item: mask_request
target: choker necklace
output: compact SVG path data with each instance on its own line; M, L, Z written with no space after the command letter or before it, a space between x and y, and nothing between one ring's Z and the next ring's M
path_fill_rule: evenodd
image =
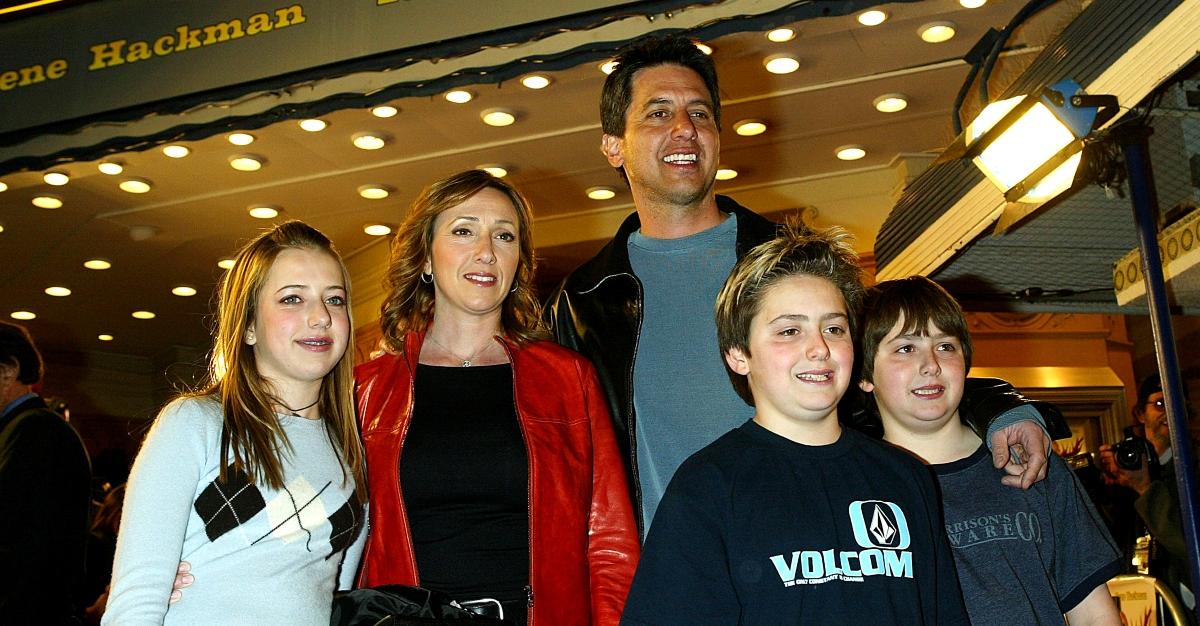
M485 351L492 342L491 338L487 343L477 349L466 358L461 357L430 334L426 336L436 344L456 359L461 360L460 367L470 367L473 365L472 360Z
M298 412L306 410L316 405L320 400L319 395L318 398L308 405L295 409L281 403L281 406L289 411L290 411L290 415L297 417L301 417Z

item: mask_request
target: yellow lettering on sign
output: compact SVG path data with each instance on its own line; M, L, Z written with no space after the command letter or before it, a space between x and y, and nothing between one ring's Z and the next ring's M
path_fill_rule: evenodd
M204 45L209 45L243 37L244 35L242 28L241 20L235 19L228 22L224 22L204 27L205 38Z
M260 13L250 16L248 21L247 34L254 35L261 33L268 32L273 29L272 21L269 15L265 13Z
M151 58L152 54L150 46L144 41L136 41L130 45L125 57L126 62L135 62Z
M87 69L95 70L123 64L124 60L120 54L126 42L124 39L96 45L90 48L94 59Z
M67 61L63 59L56 59L47 65L46 72L47 79L55 80L61 78L66 75L68 67Z
M47 64L35 64L11 70L0 71L0 91L8 91L21 87L25 87L50 80L56 80L66 75L68 68L68 62L63 59L56 59Z
M175 51L180 52L191 49L200 47L202 44L200 40L200 36L202 32L200 29L191 29L186 25L182 25L176 28L177 40L178 42Z
M160 56L164 56L169 54L173 51L173 47L175 42L174 36L167 34L169 35L164 35L155 40L153 48L155 55Z
M92 54L92 61L87 70L92 71L169 55L211 45L223 43L249 36L265 33L276 29L304 23L306 18L301 4L276 9L271 13L257 13L247 17L244 29L242 19L235 18L195 28L188 24L179 25L173 33L164 34L154 39L152 44L147 41L135 41L131 43L124 39L97 44L89 48ZM8 72L0 73L0 89L12 89L6 84L18 85L23 79L23 73L16 71L11 78ZM52 66L46 66L45 71L48 77ZM34 73L42 72L43 68L39 67ZM66 71L65 60L61 72Z
M288 7L275 10L276 16L276 27L280 28L296 24L302 23L306 21L300 5L295 5Z

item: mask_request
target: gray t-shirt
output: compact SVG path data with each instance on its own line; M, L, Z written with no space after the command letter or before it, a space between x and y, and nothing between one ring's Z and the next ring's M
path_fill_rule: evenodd
M627 242L631 266L644 287L643 319L635 356L633 378L633 398L636 420L638 474L642 492L642 519L648 528L664 491L679 465L689 456L753 416L754 412L735 392L727 376L717 344L714 311L715 299L736 261L737 220L729 215L721 224L697 234L677 239L651 239L635 231Z
M123 626L201 624L261 626L268 624L325 626L329 621L333 590L351 588L365 539L365 510L353 494L353 478L343 483L342 465L331 445L323 421L290 416L278 416L294 450L283 462L284 490L277 491L233 475L224 483L217 482L220 461L219 446L222 423L221 407L210 398L186 398L167 404L147 436L131 471L118 538L111 593L102 623ZM196 579L176 604L167 604L179 560L187 560Z
M1048 476L1025 491L1000 484L1004 472L993 467L987 448L982 446L971 456L951 463L932 465L943 497L944 522L972 626L1019 624L1025 625L1064 624L1063 614L1075 607L1096 587L1121 572L1120 553L1080 483L1057 455L1051 454Z

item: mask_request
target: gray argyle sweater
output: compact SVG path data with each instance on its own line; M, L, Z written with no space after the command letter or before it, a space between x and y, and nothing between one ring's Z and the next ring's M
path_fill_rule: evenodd
M353 479L343 482L342 467L321 421L289 416L278 416L294 450L284 458L284 490L250 484L243 475L231 474L227 482L219 483L221 407L210 398L184 398L167 405L148 434L130 475L117 546L111 592L103 625L211 624L261 626L268 624L326 626L333 590L351 587L365 539L363 506L353 494ZM167 605L178 561L189 561L195 580L178 603Z

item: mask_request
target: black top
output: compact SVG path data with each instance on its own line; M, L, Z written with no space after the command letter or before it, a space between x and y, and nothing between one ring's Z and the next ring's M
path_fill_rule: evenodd
M0 624L55 624L76 623L69 617L76 614L73 602L83 583L88 526L91 474L86 450L79 436L70 424L48 409L40 397L33 396L0 417Z
M492 597L503 601L524 600L529 577L528 474L527 454L515 409L512 366L445 367L420 364L415 379L413 418L406 436L400 463L400 481L410 525L421 586L445 592L457 599Z
M622 626L716 624L850 624L924 626L968 625L938 504L937 492L928 469L907 454L847 428L835 444L813 447L793 442L749 421L690 457L675 474L652 522L623 614Z

